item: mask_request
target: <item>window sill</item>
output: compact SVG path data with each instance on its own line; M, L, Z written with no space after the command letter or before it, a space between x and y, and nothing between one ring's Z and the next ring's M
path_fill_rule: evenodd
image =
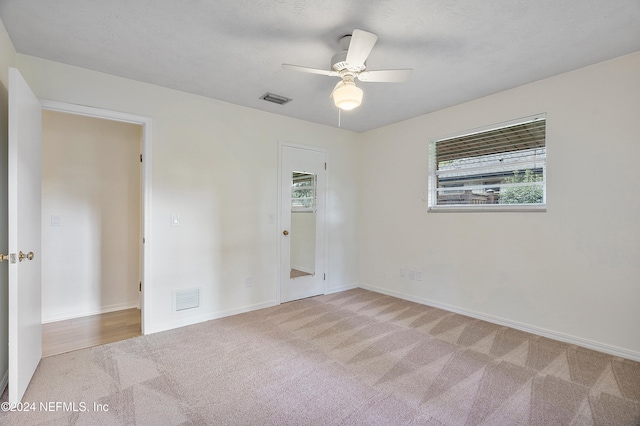
M431 213L458 212L546 212L546 205L485 205L459 205L457 206L433 206L429 207L428 212Z

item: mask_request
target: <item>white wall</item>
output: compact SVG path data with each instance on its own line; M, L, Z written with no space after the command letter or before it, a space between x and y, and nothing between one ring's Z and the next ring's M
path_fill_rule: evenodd
M142 127L137 125L45 110L43 116L42 229L42 320L48 322L134 307L138 305L141 236L140 217L140 162ZM57 218L57 224L53 223L52 217Z
M327 275L329 292L357 285L357 205L353 201L357 196L359 134L246 108L206 98L24 55L17 55L18 67L38 97L151 117L153 121L151 234L146 236L146 247L150 254L152 275L146 278L152 304L148 308L151 318L146 331L157 331L276 303L278 281L277 244L280 234L276 224L269 223L269 215L278 215L278 141L326 148L328 155L328 197L326 221L329 253ZM194 287L202 288L200 310L171 313L172 290ZM170 227L171 214L180 215L180 227ZM245 276L253 277L253 287L245 288ZM295 107L295 101L282 107Z
M38 97L143 115L153 118L152 234L146 237L152 260L150 332L275 303L277 284L277 243L280 231L266 219L277 212L277 143L281 141L327 148L329 162L327 228L329 249L328 276L330 292L362 282L379 290L536 330L640 359L640 337L638 333L640 288L640 229L637 223L640 200L635 194L640 180L638 126L640 111L640 52L359 135L32 57L17 55L17 65ZM427 213L426 194L428 141L435 137L541 112L547 112L548 150L548 208L546 213ZM170 313L171 290L202 286L204 304L198 312ZM422 283L399 277L400 265L423 269ZM181 227L169 227L170 213L181 214ZM254 287L246 289L243 284L245 275L252 275Z
M291 268L310 273L315 273L316 223L316 212L291 212Z
M7 178L8 150L8 68L15 66L16 53L2 21L0 21L0 253L7 254L8 248L8 220L7 216L8 208ZM7 382L8 364L8 264L3 261L0 265L0 393L4 388Z
M638 188L640 184L640 56L639 52L365 133L362 146L359 230L359 263L361 284L378 290L531 329L640 360L640 237ZM426 193L429 140L443 135L543 112L547 112L547 211L543 213L427 213ZM423 270L423 282L400 277L400 266Z

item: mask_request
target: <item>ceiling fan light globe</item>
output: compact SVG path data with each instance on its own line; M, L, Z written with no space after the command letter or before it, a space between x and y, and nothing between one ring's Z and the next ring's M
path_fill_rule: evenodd
M336 89L333 93L333 97L334 103L337 107L343 110L351 110L357 107L361 104L363 96L363 91L352 83L353 84L346 84L342 85Z

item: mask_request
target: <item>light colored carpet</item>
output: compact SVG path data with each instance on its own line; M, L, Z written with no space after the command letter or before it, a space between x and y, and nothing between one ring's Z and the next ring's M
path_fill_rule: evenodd
M640 418L640 363L604 354L426 306L359 289L316 297L187 327L42 359L23 401L37 403L36 412L0 413L0 424L84 425L88 424L131 425L329 425L333 424L408 425L635 425ZM45 412L39 403L66 402L66 407ZM109 411L93 411L96 403Z

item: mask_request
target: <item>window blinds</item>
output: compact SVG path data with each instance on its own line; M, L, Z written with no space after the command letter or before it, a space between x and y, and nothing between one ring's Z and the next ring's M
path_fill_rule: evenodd
M546 120L542 117L532 121L465 135L437 141L436 156L438 164L447 161L524 150L545 147Z
M507 205L526 205L539 207L546 205L546 119L543 113L536 116L513 121L431 141L429 152L429 209L437 207L475 209L505 209Z

